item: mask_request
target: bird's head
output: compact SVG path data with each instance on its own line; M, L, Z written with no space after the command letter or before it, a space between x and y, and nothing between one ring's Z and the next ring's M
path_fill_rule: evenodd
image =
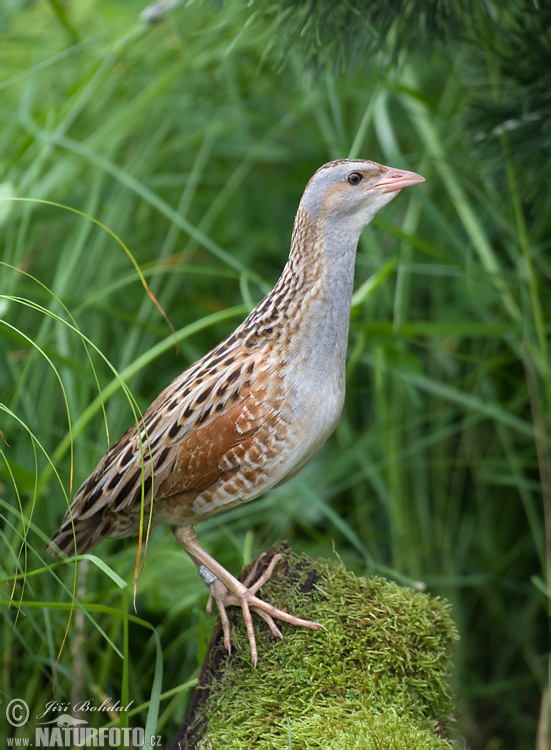
M354 230L359 234L381 208L389 202L404 188L424 181L424 178L416 173L384 166L372 161L357 159L344 159L327 163L317 170L307 186L300 205L314 222L322 222L325 226L342 227L347 231Z

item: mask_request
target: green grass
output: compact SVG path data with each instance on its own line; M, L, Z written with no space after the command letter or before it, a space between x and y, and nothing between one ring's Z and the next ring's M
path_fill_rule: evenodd
M549 218L524 201L505 139L501 145L505 179L500 181L471 148L472 135L459 127L468 92L458 70L467 53L461 43L395 65L378 58L365 71L312 78L291 64L275 70L269 28L259 20L243 28L244 16L232 1L217 9L195 2L154 27L139 24L140 3L88 3L70 6L64 21L53 4L21 5L9 19L0 48L0 284L0 511L4 520L0 553L3 600L1 698L23 697L36 715L51 700L133 700L127 724L152 727L168 741L183 717L212 626L205 614L206 592L192 565L165 528L154 531L132 609L136 541L102 543L85 565L53 561L44 551L79 483L87 477L107 448L170 380L227 334L275 282L285 262L296 205L308 178L325 160L355 154L422 173L427 184L402 193L365 231L359 248L349 350L347 400L340 424L323 452L294 480L262 498L202 524L198 532L207 549L234 572L279 538L314 557L327 557L333 546L351 571L426 583L432 593L449 598L461 636L453 681L463 715L460 729L472 748L534 747L541 697L548 681L547 624L551 555L548 427L551 419L549 347ZM117 238L130 250L177 333L175 339ZM49 203L12 201L10 197L49 201L77 209L94 220Z

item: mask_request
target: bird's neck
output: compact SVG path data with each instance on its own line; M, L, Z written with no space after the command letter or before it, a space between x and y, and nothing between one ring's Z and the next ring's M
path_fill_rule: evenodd
M295 361L298 366L318 373L338 367L343 369L347 345L351 300L353 289L354 267L359 231L352 227L329 225L321 219L312 222L306 212L299 208L294 226L289 259L275 287L250 315L245 324L258 331L259 340L278 335L286 359Z

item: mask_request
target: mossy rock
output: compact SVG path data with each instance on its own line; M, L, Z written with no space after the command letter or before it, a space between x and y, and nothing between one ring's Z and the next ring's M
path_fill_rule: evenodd
M220 748L279 750L283 748L337 750L356 748L363 750L440 750L453 747L445 736L454 715L449 677L452 652L457 633L446 601L377 577L357 578L338 562L312 559L292 553L282 542L261 559L265 566L274 553L285 551L285 559L262 589L262 598L303 618L322 623L327 630L312 631L282 624L283 640L275 639L261 620L254 615L259 658L256 670L251 664L249 647L240 612L231 608L233 655L225 654L219 632L215 632L188 720L173 747L213 750Z

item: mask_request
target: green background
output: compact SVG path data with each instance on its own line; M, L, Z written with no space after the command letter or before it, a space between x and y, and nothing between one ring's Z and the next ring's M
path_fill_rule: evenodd
M382 574L403 583L418 581L451 601L460 636L453 677L461 734L471 748L547 748L550 717L539 719L548 678L551 505L549 430L551 422L549 168L551 164L551 10L527 2L286 2L185 2L154 24L142 23L139 2L11 2L0 8L0 451L2 622L1 702L20 696L38 714L50 700L118 699L140 710L125 720L171 739L182 720L213 623L203 613L207 594L193 566L165 527L154 531L132 606L136 542L103 542L86 565L54 563L44 550L62 517L69 498L134 416L132 406L115 373L121 374L142 411L169 381L231 331L277 280L287 255L294 214L306 182L322 162L355 155L420 172L427 182L400 194L363 233L358 253L343 419L325 448L297 478L260 499L202 524L197 531L207 550L234 573L279 538L315 557L337 554L357 575ZM178 347L121 243L130 251L178 334Z

